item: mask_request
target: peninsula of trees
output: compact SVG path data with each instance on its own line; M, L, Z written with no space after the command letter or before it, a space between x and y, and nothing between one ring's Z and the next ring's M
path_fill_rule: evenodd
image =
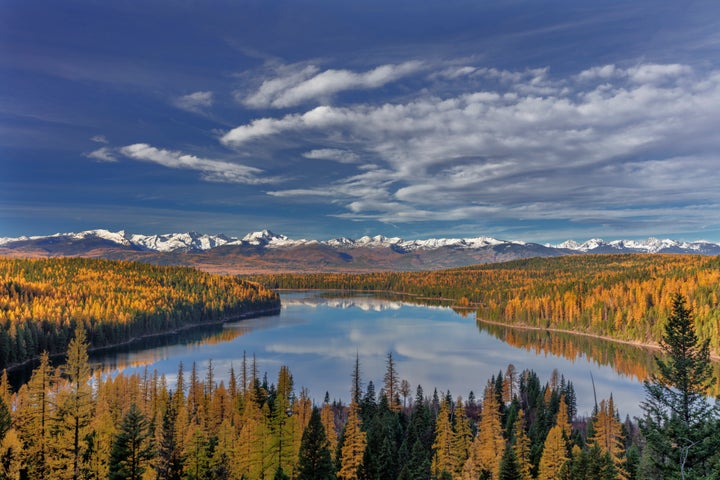
M280 302L277 294L257 284L229 276L214 275L183 267L169 267L118 261L72 258L34 260L0 259L0 369L36 358L44 351L52 355L65 352L76 327L83 326L92 349L123 343L142 336L166 333L194 325L215 323L248 315L279 310Z
M550 258L537 258L429 272L352 274L267 275L255 278L271 288L330 289L395 292L422 298L450 300L455 306L476 311L478 318L503 323L536 327L560 329L646 344L658 344L663 334L664 322L672 308L672 294L681 293L695 313L695 329L700 340L708 340L711 354L720 356L720 257L677 255L587 255Z

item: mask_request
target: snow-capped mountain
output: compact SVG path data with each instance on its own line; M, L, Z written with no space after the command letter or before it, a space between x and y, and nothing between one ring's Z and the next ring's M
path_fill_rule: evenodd
M507 241L484 236L472 238L435 238L423 240L405 240L399 237L369 236L353 239L343 237L326 240L291 239L284 235L278 235L267 229L249 233L242 238L232 237L221 234L212 235L193 232L151 235L133 234L122 230L115 232L103 229L98 229L74 233L58 233L46 236L23 236L14 238L4 237L0 238L0 246L10 247L14 245L33 242L51 243L90 240L99 240L107 243L139 250L161 252L197 252L210 250L222 246L250 246L270 248L288 248L311 245L323 245L328 247L347 249L370 248L390 248L399 252L411 252L421 250L434 250L448 248L459 250L473 250L491 247L537 245L519 241ZM626 240L605 241L595 238L581 243L571 240L555 245L546 244L545 248L581 253L624 253L622 252L720 254L720 244L705 241L683 242L667 239L662 240L652 237L642 241Z
M550 247L584 253L688 253L712 255L716 255L720 254L720 244L704 241L684 242L667 239L659 239L652 237L642 241L630 240L618 240L607 242L601 239L594 238L582 243L570 240L557 245L546 245Z
M710 255L720 255L720 244L702 241L684 242L651 238L643 241L629 240L604 241L600 239L592 239L582 243L570 240L557 245L543 245L518 241L508 241L482 236L471 238L437 238L421 240L405 240L398 237L366 236L356 239L342 237L326 240L291 239L268 230L253 232L239 238L220 234L212 235L194 232L147 235L100 229L74 233L58 233L54 235L10 238L0 238L0 255L28 257L75 256L130 260L163 264L186 265L215 272L235 273L284 272L310 272L317 271L340 272L401 271L430 270L506 261L524 258L600 253L686 253Z

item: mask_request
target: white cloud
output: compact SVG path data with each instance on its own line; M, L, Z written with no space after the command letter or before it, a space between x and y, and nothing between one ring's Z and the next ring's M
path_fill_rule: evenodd
M109 143L107 139L104 135L96 135L91 138L91 142L92 141L96 143L108 144Z
M214 101L214 96L212 91L200 91L182 96L174 100L172 104L181 109L197 113L203 113L208 108L212 106Z
M117 158L115 152L111 148L107 147L103 147L85 155L86 157L95 159L101 162L116 162Z
M350 164L359 162L360 157L356 153L347 150L328 148L316 149L303 153L303 157L311 159L327 160Z
M364 72L330 69L320 72L318 67L311 65L305 67L298 71L288 71L284 69L279 72L281 76L264 81L256 92L246 96L242 101L246 106L254 108L284 108L296 106L312 100L326 99L339 92L347 90L364 89L374 89L416 72L423 67L422 62L411 61L395 65L390 64L380 66Z
M193 170L201 172L203 180L214 182L248 184L272 183L278 179L260 177L263 171L259 169L229 162L202 158L176 151L161 149L142 143L121 147L120 152L124 155L132 159L152 162L169 168Z
M310 178L304 188L274 191L269 194L283 197L333 194L347 209L344 218L377 219L388 222L448 219L496 218L509 212L514 218L561 219L583 222L605 217L612 221L658 221L666 212L667 198L697 206L703 197L708 205L720 202L716 173L706 167L719 165L714 153L720 150L720 139L713 130L720 122L720 72L708 72L702 75L683 65L644 64L623 69L614 65L597 66L564 78L552 78L547 68L513 72L490 69L460 72L487 79L486 87L442 97L426 93L407 102L345 106L321 106L299 113L257 119L229 131L221 139L225 145L241 149L249 142L272 150L276 137L302 148L310 137L314 146L325 142L329 146L308 151L303 156L341 161L345 158L372 158L376 166L357 166L358 174L323 185L322 178Z

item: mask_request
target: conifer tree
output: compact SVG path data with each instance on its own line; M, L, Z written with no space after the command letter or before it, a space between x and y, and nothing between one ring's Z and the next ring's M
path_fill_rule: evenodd
M393 411L399 411L401 407L400 400L400 382L396 367L391 352L388 352L386 360L386 372L384 376L384 391L387 398L389 408Z
M357 480L363 462L363 458L366 446L366 436L362 428L359 411L359 407L357 403L353 401L349 404L348 417L343 435L343 442L341 450L340 464L340 468L337 475L341 480Z
M321 410L321 419L329 445L329 449L333 457L337 449L338 441L338 437L335 425L335 416L331 405L329 401L329 397L326 392L326 398Z
M546 439L542 455L539 463L538 480L561 480L563 470L569 460L567 454L567 444L562 427L558 425L554 425L550 430Z
M454 411L454 416L453 425L454 435L452 448L454 460L454 469L452 472L454 477L460 477L464 464L469 456L472 445L473 435L469 419L466 414L465 407L460 397L458 397Z
M500 464L505 448L501 419L500 407L494 381L490 380L487 385L484 392L482 415L478 427L478 433L473 443L471 456L466 464L467 468L472 466L467 463L473 461L476 473L487 472L495 479L499 473Z
M686 305L686 299L677 293L672 300L672 311L665 325L665 331L661 344L663 352L669 357L666 361L656 357L658 372L645 382L646 399L641 405L646 414L640 421L640 429L646 441L645 462L650 464L657 474L663 477L698 478L716 473L720 448L720 414L716 406L711 406L705 396L709 384L712 380L708 340L700 342L695 332L692 312Z
M499 473L497 478L500 480L521 480L523 479L518 460L515 453L514 449L510 448L506 448L500 463Z
M624 455L625 451L624 440L624 436L622 430L622 423L617 419L616 412L612 395L609 400L601 400L598 411L593 422L593 427L594 435L588 440L597 446L602 454L608 454L616 469L616 475L619 480L627 480L628 475L624 468L626 459Z
M148 461L154 457L154 448L151 436L150 422L140 410L136 403L133 403L128 411L123 417L119 431L114 440L109 461L109 480L140 480L148 465Z
M521 480L532 480L532 464L530 459L531 453L531 442L525 430L525 419L524 410L518 410L517 418L514 424L514 436L515 440L512 448L515 452L518 463Z
M313 407L309 422L303 434L300 448L298 464L298 480L335 480L334 469L330 452L330 447L321 418L320 411L315 407Z
M81 477L81 471L84 467L82 463L87 446L86 438L92 418L94 405L91 388L88 382L90 378L90 370L87 351L88 347L84 328L80 325L76 330L74 338L70 341L67 352L67 362L61 369L67 377L67 384L61 395L56 398L57 407L52 419L53 440L52 445L54 477L77 479Z
M450 406L445 399L441 403L436 421L435 432L435 440L432 446L433 451L432 464L431 468L434 476L439 477L443 471L450 473L454 472L456 468L456 464L452 449L454 441L454 433L450 416Z
M49 398L49 393L54 387L55 378L54 369L50 366L48 352L43 352L40 357L40 365L34 370L28 383L21 388L18 394L18 405L16 413L18 435L23 445L23 455L26 460L26 475L30 478L47 478L49 474L49 459L50 425L51 408Z
M12 420L9 409L4 399L0 395L0 443L5 437L5 436L10 429L12 425Z
M158 478L169 480L180 480L182 472L182 460L176 439L176 426L177 412L175 403L171 394L166 410L163 415L157 454L156 469Z

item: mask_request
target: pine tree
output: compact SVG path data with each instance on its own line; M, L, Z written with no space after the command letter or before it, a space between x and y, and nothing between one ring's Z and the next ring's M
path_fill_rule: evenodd
M10 429L12 425L12 420L9 409L4 399L0 395L0 443L4 439L7 433Z
M539 464L538 480L562 480L561 474L568 461L567 450L567 443L564 436L563 428L558 425L554 425L550 430L546 439L543 452Z
M609 400L601 400L598 411L593 423L594 427L594 434L588 441L597 445L603 455L608 454L614 465L617 471L616 473L619 480L627 480L628 475L624 468L625 456L624 436L622 430L622 423L617 418L612 395Z
M384 378L384 391L388 402L389 408L393 411L399 411L401 407L400 400L400 382L396 367L391 352L388 352L386 360L386 372Z
M672 300L672 312L665 325L665 331L661 344L662 350L669 357L666 361L656 357L658 372L645 382L646 399L641 405L646 414L640 421L640 429L646 441L645 458L656 472L666 478L677 476L681 478L699 478L713 474L718 462L717 456L720 451L720 414L716 406L711 406L705 396L708 386L712 379L708 340L700 342L695 332L692 312L686 305L686 299L677 293Z
M53 461L52 466L55 477L76 479L80 478L83 467L82 462L88 447L85 439L89 433L89 428L92 418L94 405L90 383L90 370L87 351L88 347L84 327L77 327L74 337L69 344L67 354L67 362L61 369L67 377L67 386L56 400L57 408L52 420L53 439L52 446Z
M340 464L340 468L337 476L344 480L357 480L359 472L363 462L363 458L366 446L366 436L362 428L359 412L359 405L353 401L349 404L348 417L343 435L343 442L341 450Z
M326 395L326 399L321 410L321 418L329 445L329 449L333 457L337 449L338 441L338 437L335 425L335 416L327 394Z
M500 464L505 448L505 442L502 428L500 408L497 392L495 388L495 384L492 380L487 383L484 393L482 414L478 427L478 433L473 443L473 453L468 461L473 459L477 472L488 472L496 479L499 473Z
M175 404L171 395L166 409L163 416L158 447L156 469L158 477L167 480L180 480L182 472L182 460L176 439L176 425L177 413Z
M450 473L454 472L456 468L456 464L452 448L454 443L455 437L450 416L450 406L446 400L443 400L437 417L435 431L435 440L432 446L433 451L432 464L431 468L434 476L439 477L444 470Z
M23 445L22 455L29 461L25 462L26 468L26 474L28 478L48 478L49 472L50 418L52 413L49 398L49 393L54 387L55 378L54 369L50 366L48 352L43 352L40 357L40 365L34 370L28 383L22 387L18 393L18 407L15 415L19 437Z
M532 466L530 459L531 453L531 442L525 430L525 421L524 410L518 410L517 418L514 424L514 435L515 441L512 447L515 452L519 467L520 475L520 480L531 480L532 476L531 472Z
M523 480L522 474L520 470L520 466L514 450L511 448L507 448L504 453L500 463L499 473L497 478L500 480Z
M134 402L128 411L123 417L119 431L114 440L109 461L109 480L140 480L148 465L148 461L154 457L154 448L151 437L150 423Z
M297 478L300 480L335 480L334 468L331 457L329 443L327 439L321 418L320 412L315 406L312 411L308 425L303 434L300 448L298 464L298 474Z

